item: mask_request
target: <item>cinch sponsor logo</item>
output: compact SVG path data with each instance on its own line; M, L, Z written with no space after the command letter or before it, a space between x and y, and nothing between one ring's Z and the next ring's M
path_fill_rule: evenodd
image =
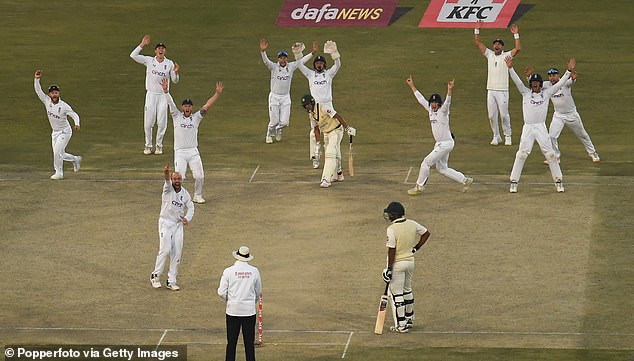
M183 128L189 129L194 128L194 125L192 124L180 124L180 127Z
M441 27L450 28L467 28L474 27L479 20L483 22L482 28L502 28L507 27L513 14L521 0L432 0L429 5L418 27L425 28Z
M162 77L166 77L166 73L164 72L153 70L152 69L152 74L154 75L158 75Z
M327 82L327 80L318 81L316 80L312 83L315 85L325 85Z
M560 94L556 94L551 97L553 97L555 98L562 97L565 95L562 93L558 93Z
M276 23L277 26L378 26L384 27L389 25L389 22L396 7L397 0L334 0L330 1L324 0L286 0L278 16Z
M545 102L542 100L538 101L530 100L530 104L539 106L540 105L541 105Z
M183 206L183 204L179 202L175 201L170 202L173 203L171 204L180 208L184 207Z
M60 119L62 118L58 115L49 111L48 112L49 117L51 117L56 119Z
M279 76L278 74L277 78L278 80L285 81L289 79L291 77L289 76Z

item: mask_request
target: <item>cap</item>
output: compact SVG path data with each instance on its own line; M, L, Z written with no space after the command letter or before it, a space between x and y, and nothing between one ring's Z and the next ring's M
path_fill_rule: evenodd
M428 100L429 103L435 102L439 104L442 104L442 99L440 95L436 93L434 94L432 94Z
M503 40L499 38L498 38L494 40L493 43L494 45L497 41L498 42L503 46L505 45Z
M288 57L288 53L284 51L281 51L279 52L277 57L279 58L283 56L286 57Z
M192 105L193 107L193 102L190 98L186 98L188 99L183 100L182 105Z
M54 84L49 86L48 91L49 93L53 91L58 91L59 93L60 89L61 88L57 87L59 86Z
M232 254L237 260L244 261L248 261L253 260L254 256L250 254L250 252L249 247L245 246L241 246L238 251L233 251Z
M166 49L166 47L164 43L162 42L160 42L156 44L155 49L160 48L158 47L162 47Z
M558 69L554 68L550 68L547 72L548 75L556 74L560 74L559 73Z

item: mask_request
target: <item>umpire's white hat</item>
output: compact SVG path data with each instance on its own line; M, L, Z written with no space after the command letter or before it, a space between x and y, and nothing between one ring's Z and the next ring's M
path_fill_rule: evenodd
M253 259L254 257L250 253L249 247L245 246L241 246L238 251L233 251L232 253L234 257L238 260L243 261L249 261Z

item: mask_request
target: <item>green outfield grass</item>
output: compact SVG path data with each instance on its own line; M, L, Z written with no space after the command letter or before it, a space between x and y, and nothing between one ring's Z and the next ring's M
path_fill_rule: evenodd
M530 65L543 74L551 65L563 69L569 57L577 58L578 81L573 90L578 110L603 162L595 168L575 136L566 128L560 139L566 194L556 195L537 147L525 165L519 197L509 199L507 184L522 126L521 97L512 85L510 106L514 147L493 147L486 112L486 62L474 45L472 29L421 29L417 27L429 1L400 0L398 6L414 8L388 28L279 28L274 25L282 0L111 2L69 0L65 2L1 1L0 24L4 47L0 74L3 140L0 144L0 243L6 287L1 296L0 344L60 342L156 342L161 335L84 335L17 332L17 328L184 329L172 342L190 343L191 359L223 359L223 304L212 295L222 268L230 263L229 251L243 243L252 244L265 280L269 330L313 330L353 332L345 358L355 360L633 360L634 354L632 218L634 198L633 90L632 9L631 1L528 1L535 6L518 20L523 50L515 59L517 72ZM180 65L181 82L171 87L174 99L192 98L196 108L213 94L216 80L225 81L225 92L200 127L199 144L206 172L208 205L198 207L195 221L185 234L184 292L155 296L145 278L156 251L156 222L162 165L172 161L173 130L168 126L164 156L143 156L144 68L128 57L145 33L168 45L168 57ZM319 174L312 171L308 158L308 121L298 101L308 90L306 78L297 70L293 79L291 125L280 144L265 145L269 72L259 57L259 38L269 39L269 57L297 42L336 40L343 64L334 81L334 106L359 133L355 140L356 177L324 193L318 188ZM410 214L433 230L428 253L417 272L417 311L422 316L421 329L409 335L371 335L384 255L381 211L390 200L403 200ZM474 189L463 195L457 186L433 173L429 194L416 200L405 198L422 159L434 145L427 119L404 81L410 73L423 94L445 93L447 80L456 79L450 118L456 144L449 165L475 178ZM81 131L75 132L67 150L85 157L80 174L66 168L66 180L51 182L50 126L32 85L35 69L43 70L42 84L59 83L64 98L81 117ZM257 351L259 360L316 360L341 358L348 333L311 341L291 333ZM480 36L486 44L499 36L512 43L507 29L483 29ZM188 329L203 330L191 340L184 337ZM213 345L201 344L208 334L216 338ZM253 183L248 182L257 166L260 170ZM149 45L142 54L152 55Z

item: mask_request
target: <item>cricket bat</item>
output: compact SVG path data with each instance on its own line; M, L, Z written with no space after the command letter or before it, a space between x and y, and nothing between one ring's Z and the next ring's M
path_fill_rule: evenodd
M383 333L383 328L386 314L386 310L389 301L388 292L389 283L386 283L385 290L383 294L380 299L379 309L377 315L374 333L379 335Z
M353 137L354 136L350 135L348 160L349 172L350 176L353 177L354 177L353 155Z
M262 318L262 313L263 307L262 298L262 294L260 294L258 300L258 336L255 345L259 347L263 346L263 337Z

